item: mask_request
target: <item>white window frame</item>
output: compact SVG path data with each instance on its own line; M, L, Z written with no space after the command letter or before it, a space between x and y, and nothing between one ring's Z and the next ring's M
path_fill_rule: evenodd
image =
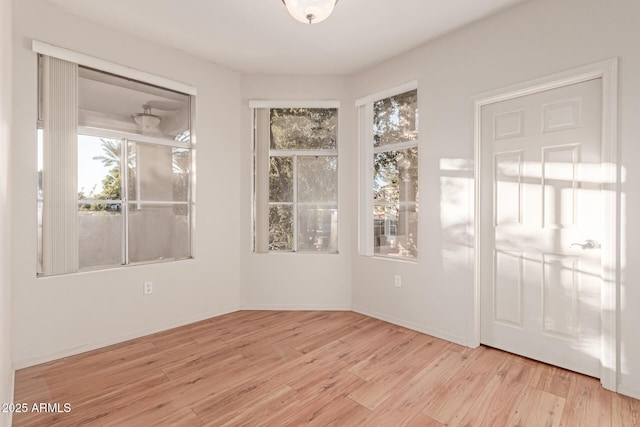
M195 254L194 238L195 234L195 178L194 169L196 141L195 132L195 96L198 92L195 87L169 79L74 51L66 49L33 39L32 44L32 50L38 54L74 63L80 66L91 68L104 72L182 93L190 96L189 119L190 140L188 143L139 134L105 129L98 129L86 126L77 126L76 135L83 135L108 138L119 140L122 145L122 166L123 173L121 185L126 188L127 184L126 161L126 155L129 142L137 142L188 149L190 153L189 179L188 198L187 202L157 202L147 201L146 203L179 205L188 204L189 234L187 238L190 256L186 258L172 258L135 262L129 261L128 256L126 232L128 224L127 217L130 200L125 197L121 200L123 221L123 239L122 264L101 266L79 269L76 261L76 267L70 271L52 274L44 272L39 262L37 264L37 277L44 278L60 274L73 274L88 271L155 263L194 258ZM42 107L39 101L38 112L38 127L41 127ZM89 199L86 203L91 203L95 200ZM132 203L144 203L138 200ZM42 201L38 195L38 202Z
M306 251L298 249L297 207L305 205L319 205L319 203L297 201L297 179L293 179L293 202L268 202L268 178L262 181L262 185L257 184L255 179L251 179L252 186L251 191L252 220L251 247L253 253L262 254L290 254L294 253L309 254L337 254L340 250L332 251ZM256 132L257 126L256 113L258 109L291 108L300 108L337 109L338 119L338 127L340 122L340 100L330 100L291 101L283 100L250 100L249 105L253 131L251 141L251 169L252 173L258 174L258 166L255 162L267 160L271 157L292 157L294 178L297 178L297 163L299 157L310 157L317 156L335 157L339 160L339 140L335 149L315 150L269 150L265 153L259 154L256 147ZM289 251L271 251L264 247L265 243L259 241L258 232L259 227L268 227L268 224L257 224L256 208L260 204L256 201L258 185L262 194L266 199L267 210L269 205L293 205L293 249ZM339 199L335 204L339 213ZM339 183L338 190L337 199L339 192ZM261 203L265 203L264 199Z
M421 135L418 131L418 140L388 144L381 147L374 147L374 139L373 130L374 116L373 105L376 101L414 90L418 90L418 81L414 80L356 99L355 104L358 111L358 139L360 143L359 156L359 223L358 232L359 254L363 256L386 259L404 262L417 262L420 256L420 250L416 258L400 257L390 257L374 253L374 200L373 196L374 180L374 167L373 158L375 153L388 151L399 150L415 147L419 148Z
M197 89L187 84L159 76L129 67L111 62L75 51L53 45L37 40L32 40L32 50L37 53L68 61L79 65L128 78L153 85L194 96L197 95Z

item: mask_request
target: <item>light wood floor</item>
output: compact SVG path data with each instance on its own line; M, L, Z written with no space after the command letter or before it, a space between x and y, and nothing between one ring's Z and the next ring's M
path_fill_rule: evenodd
M15 403L36 403L70 403L70 413L14 413L14 426L160 426L169 425L192 426L404 426L640 426L640 401L609 392L600 387L598 380L489 348L470 349L351 312L269 312L243 311L219 317L95 351L18 371L16 375Z

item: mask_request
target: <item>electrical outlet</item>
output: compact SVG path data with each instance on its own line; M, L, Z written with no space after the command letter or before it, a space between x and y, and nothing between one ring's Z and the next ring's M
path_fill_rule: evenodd
M394 286L397 287L401 287L402 285L402 280L400 275L395 275L394 278Z
M153 290L153 282L149 281L148 282L144 282L143 290L143 294L148 295L148 294L152 294Z

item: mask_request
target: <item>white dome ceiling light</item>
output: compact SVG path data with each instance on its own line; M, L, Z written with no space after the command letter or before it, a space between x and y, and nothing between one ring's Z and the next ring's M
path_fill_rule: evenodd
M142 105L143 113L139 113L131 115L132 118L139 127L143 134L151 132L159 132L158 127L162 118L151 113L151 106L147 104Z
M329 17L338 1L339 0L282 0L292 17L301 22L311 24L315 24L323 21Z

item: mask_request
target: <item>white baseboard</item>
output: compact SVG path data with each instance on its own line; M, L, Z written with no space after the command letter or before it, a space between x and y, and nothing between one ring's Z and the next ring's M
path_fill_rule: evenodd
M413 322L391 316L361 307L356 306L352 307L352 311L397 325L441 339L464 346L468 346L468 339L465 337L461 337L442 331L422 326Z
M623 385L619 385L618 388L618 393L622 394L626 396L634 398L640 400L640 390L629 388Z
M240 306L240 310L272 311L270 310L279 311L352 311L351 305L335 304L337 305L312 305L314 304L305 305L259 304L245 304Z
M226 314L244 310L257 310L264 311L268 310L283 311L352 311L374 318L385 321L461 345L468 346L467 338L453 335L443 331L425 327L415 323L361 307L341 304L331 305L314 305L260 304L245 304L238 307L231 307L225 310L172 322L156 327L128 333L123 335L78 346L29 358L14 361L14 371L36 365L121 343L125 341L138 338Z
M17 370L71 356L117 344L130 340L168 330L174 328L205 320L211 318L238 311L239 307L233 307L216 312L179 320L180 321L171 322L152 328L135 331L119 336L106 339L38 356L14 361L14 371Z

